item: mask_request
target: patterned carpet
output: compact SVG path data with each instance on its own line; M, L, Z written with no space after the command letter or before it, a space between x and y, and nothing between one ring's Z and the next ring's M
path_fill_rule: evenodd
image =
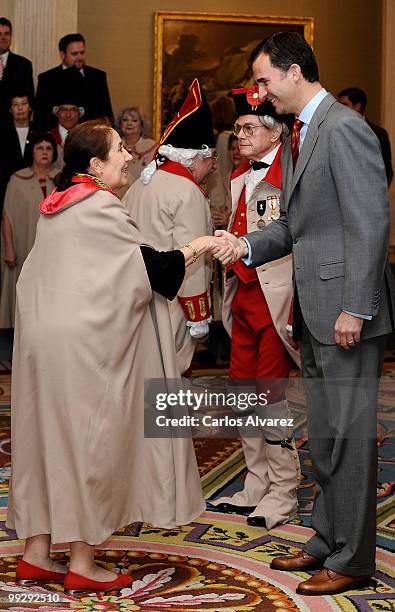
M14 533L4 529L10 461L10 376L0 374L0 610L53 612L65 611L179 612L261 612L293 610L323 612L336 610L395 611L395 576L394 567L395 531L395 471L394 467L395 429L390 390L395 387L395 364L386 364L383 388L380 395L380 464L378 494L378 528L377 573L368 588L333 597L307 598L295 594L296 585L310 574L276 572L269 569L270 559L280 554L294 551L310 537L309 518L314 492L314 487L307 445L301 429L298 442L303 475L299 493L300 513L292 523L270 531L247 526L244 517L207 511L192 524L172 530L155 529L146 524L136 523L117 532L97 553L98 561L107 568L134 574L132 589L125 589L119 594L66 596L60 586L54 584L25 588L14 585L15 567L24 546ZM196 439L195 444L204 491L208 499L237 490L243 483L245 467L239 441L235 439ZM67 562L67 554L61 546L55 546L54 557ZM302 398L295 398L293 409L298 410Z

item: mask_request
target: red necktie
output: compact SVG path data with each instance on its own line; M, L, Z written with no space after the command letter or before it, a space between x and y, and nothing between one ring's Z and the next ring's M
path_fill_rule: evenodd
M291 148L293 163L293 167L295 168L296 163L299 156L300 138L300 131L304 123L298 119L294 123L291 139Z

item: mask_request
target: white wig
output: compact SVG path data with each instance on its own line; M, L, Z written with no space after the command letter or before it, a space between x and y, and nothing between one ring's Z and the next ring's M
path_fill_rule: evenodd
M202 149L194 149L178 148L164 144L159 147L155 159L142 170L140 178L143 184L147 185L150 181L153 175L159 167L165 160L165 158L178 163L188 168L193 165L193 160L197 157L208 158L212 157L212 150L206 145L202 145Z

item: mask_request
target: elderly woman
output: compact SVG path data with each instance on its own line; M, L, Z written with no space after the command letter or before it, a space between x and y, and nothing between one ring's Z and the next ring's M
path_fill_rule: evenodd
M116 131L106 125L87 122L74 128L66 139L64 153L65 167L59 176L58 189L41 203L36 240L18 281L12 396L12 474L7 525L26 541L24 555L17 568L17 581L62 581L68 592L117 590L130 584L131 576L119 575L97 566L94 561L94 546L104 542L116 529L136 521L148 522L158 527L169 528L192 521L205 508L191 438L144 438L144 378L179 378L166 298L173 298L183 280L185 269L217 241L211 237L201 237L172 252L161 253L142 245L143 240L127 211L112 191L127 181L127 163L130 157ZM70 542L70 568L54 563L49 556L51 543Z
M31 166L18 171L11 176L6 192L2 223L1 264L2 288L0 302L0 328L14 328L16 284L24 262L34 243L37 223L39 218L39 202L53 190L54 186L53 178L56 172L51 166L56 161L57 153L56 145L52 137L47 134L32 137L30 143L32 150L32 161Z
M131 106L125 108L120 111L115 120L115 126L122 139L124 148L129 152L132 157L128 165L128 178L126 186L116 191L122 198L128 187L138 179L142 170L152 161L157 144L153 139L149 137L149 123L139 107L135 106Z
M191 238L212 232L208 195L201 183L216 169L215 141L210 108L197 79L195 79L180 109L163 134L156 157L143 171L140 179L133 184L123 198L126 207L149 243L158 249L165 250L177 248ZM203 258L191 266L178 293L178 299L169 304L180 370L183 374L189 370L198 338L205 336L209 332L210 310L208 298L208 289L211 276L212 262Z
M237 170L243 160L240 154L238 139L234 134L230 134L227 147L228 151L228 156L231 168L222 180L223 184L224 193L222 206L211 207L211 215L213 224L216 229L221 228L226 228L228 224L232 207L230 187L232 173Z
M0 128L0 208L3 202L7 184L12 174L18 170L27 166L31 159L31 140L33 133L33 129L30 120L32 110L28 95L22 91L13 95L10 100L10 120L3 122Z

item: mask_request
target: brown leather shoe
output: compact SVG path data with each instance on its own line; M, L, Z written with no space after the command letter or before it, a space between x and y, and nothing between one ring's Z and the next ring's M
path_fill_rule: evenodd
M296 590L297 593L303 595L332 595L337 594L357 588L368 585L371 576L349 576L340 574L325 568L307 580L299 584Z
M285 571L302 571L305 569L316 569L322 567L323 561L320 560L310 555L306 551L301 550L296 553L294 555L278 557L272 560L270 567L273 569Z

